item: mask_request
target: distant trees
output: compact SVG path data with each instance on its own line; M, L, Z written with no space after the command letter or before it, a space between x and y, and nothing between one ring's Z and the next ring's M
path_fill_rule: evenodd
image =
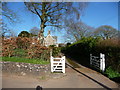
M109 39L115 37L119 36L118 35L118 30L117 30L111 26L107 25L104 25L99 27L95 30L94 34L95 36L99 36L103 38L104 39Z
M28 31L34 35L38 35L38 34L40 30L40 29L36 27L32 27L34 28L30 29L30 31Z
M94 28L89 26L81 21L76 22L72 20L68 20L70 21L66 21L65 26L66 31L67 35L65 33L65 38L69 39L69 41L77 41L84 37L86 37L91 36L90 32L92 32Z

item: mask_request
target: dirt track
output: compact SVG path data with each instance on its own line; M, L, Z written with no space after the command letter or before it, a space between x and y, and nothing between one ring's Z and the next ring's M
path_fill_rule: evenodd
M103 86L107 87L108 88L118 88L118 85L114 82L110 80L106 77L97 72L92 70L85 67L80 67L82 68L77 68L75 69L83 73L88 76L88 77L85 76L78 72L77 72L71 68L66 68L66 73L63 77L59 78L52 78L45 80L47 79L42 79L41 81L41 79L24 76L21 76L11 75L7 73L3 73L2 79L2 84L3 88L34 88L38 85L42 86L44 88L104 88ZM88 78L89 76L91 78ZM95 82L96 81L98 82Z

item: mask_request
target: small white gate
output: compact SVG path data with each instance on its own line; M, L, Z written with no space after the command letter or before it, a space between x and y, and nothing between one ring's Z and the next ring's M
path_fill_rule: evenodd
M100 52L100 57L94 56L91 54L90 55L90 65L94 67L103 71L105 71L105 55L101 53Z
M50 61L51 59L51 72L61 72L65 73L65 56L64 56L60 58L55 58L51 56Z

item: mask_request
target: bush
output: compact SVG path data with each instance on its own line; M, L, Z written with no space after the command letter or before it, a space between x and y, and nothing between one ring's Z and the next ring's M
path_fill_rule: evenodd
M32 38L24 37L17 37L16 39L16 43L19 49L28 49L30 45L32 42Z
M32 43L28 49L28 58L36 58L37 60L37 58L45 60L49 60L49 58L50 54L49 56L50 53L47 47L45 47L41 46L38 40L34 40L33 42L35 43Z
M57 57L61 56L61 47L56 47L52 45L50 45L49 48L50 52L52 49L52 55L53 57Z
M6 38L2 38L2 55L0 56L6 56L10 57L13 56L14 50L15 49L17 48L16 41L16 39L15 38L11 38L7 39Z
M106 69L105 74L107 74L109 78L111 78L120 77L120 73L119 73L110 66Z
M77 42L74 43L64 48L62 48L62 52L66 54L68 56L75 59L76 60L81 64L85 66L89 66L89 61L90 63L89 57L90 59L90 52L91 54L94 50L95 45L97 44L98 40L100 40L100 38L96 38L90 37L88 38L83 38Z

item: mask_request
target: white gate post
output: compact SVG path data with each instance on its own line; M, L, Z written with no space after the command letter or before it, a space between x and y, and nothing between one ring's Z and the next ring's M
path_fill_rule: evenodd
M92 65L92 54L90 54L90 65Z
M53 72L53 57L51 55L50 59L51 63L51 72Z
M62 70L64 74L65 72L65 56L62 57L63 59L62 58L63 62L62 60L63 67L62 65L63 68Z
M100 70L104 71L105 69L105 55L101 53L100 54Z

